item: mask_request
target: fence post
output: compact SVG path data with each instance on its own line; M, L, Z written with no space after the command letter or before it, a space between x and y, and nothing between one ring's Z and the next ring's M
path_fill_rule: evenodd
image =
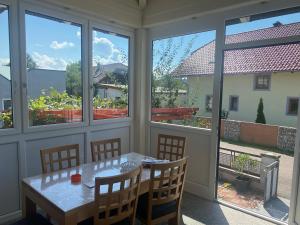
M260 176L261 186L265 193L267 190L265 189L268 189L266 185L267 180L266 177L268 171L264 170L266 169L266 166L273 164L275 162L279 162L280 156L281 155L276 155L272 153L268 152L270 153L262 153L261 156L260 174ZM278 176L277 178L277 183L278 181Z

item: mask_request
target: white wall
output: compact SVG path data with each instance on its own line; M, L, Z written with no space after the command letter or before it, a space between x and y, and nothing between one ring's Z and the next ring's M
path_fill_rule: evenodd
M151 138L150 154L155 157L157 153L157 148L158 134L166 134L171 135L182 136L186 137L186 150L185 154L188 158L188 167L186 181L185 186L185 190L192 193L204 198L210 198L211 194L209 190L210 180L209 174L210 168L210 159L211 139L210 141L211 132L207 130L189 129L185 129L180 127L176 127L169 125L156 124L151 126L150 130Z

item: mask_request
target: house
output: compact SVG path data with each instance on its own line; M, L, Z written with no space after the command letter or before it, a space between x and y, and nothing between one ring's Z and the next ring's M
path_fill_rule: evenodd
M11 84L10 71L10 67L6 66L0 66L0 111L9 110L11 107Z
M37 69L39 68L35 69L29 69L27 72L28 85L27 89L28 93L28 96L33 99L39 97L41 94L41 92L47 91L50 87L55 88L58 92L62 92L66 91L66 71L60 70L59 70ZM51 77L51 79L48 78Z
M224 56L224 71L223 88L222 109L229 112L228 119L244 121L254 122L256 118L258 105L260 98L263 98L264 108L264 112L267 124L296 127L297 121L297 112L300 93L299 85L300 81L300 43L293 44L225 51ZM212 41L195 51L173 71L173 75L179 77L186 78L189 85L189 92L188 94L189 104L200 108L197 115L200 117L211 117L213 86L214 63L215 47L215 41ZM270 38L283 37L289 34L300 35L300 23L295 23L287 25L276 23L274 27L226 36L226 43L231 44Z

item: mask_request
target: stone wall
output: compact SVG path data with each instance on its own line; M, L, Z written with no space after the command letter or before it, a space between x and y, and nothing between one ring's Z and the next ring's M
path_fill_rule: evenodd
M286 127L279 127L277 142L277 147L283 150L293 151L295 146L295 142L297 129L296 128Z
M238 141L240 138L240 123L239 121L229 120L224 120L224 138L227 139Z

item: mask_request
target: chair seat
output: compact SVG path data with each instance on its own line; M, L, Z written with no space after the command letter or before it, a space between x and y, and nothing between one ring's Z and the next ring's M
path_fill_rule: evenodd
M161 205L156 205L152 207L152 219L156 219L160 217L164 216L177 211L176 201L172 201ZM145 220L147 219L148 209L148 193L146 193L139 197L139 199L137 209L137 217Z
M25 218L18 221L10 225L52 225L52 223L50 222L45 218L39 214L37 214L33 217L29 218Z

